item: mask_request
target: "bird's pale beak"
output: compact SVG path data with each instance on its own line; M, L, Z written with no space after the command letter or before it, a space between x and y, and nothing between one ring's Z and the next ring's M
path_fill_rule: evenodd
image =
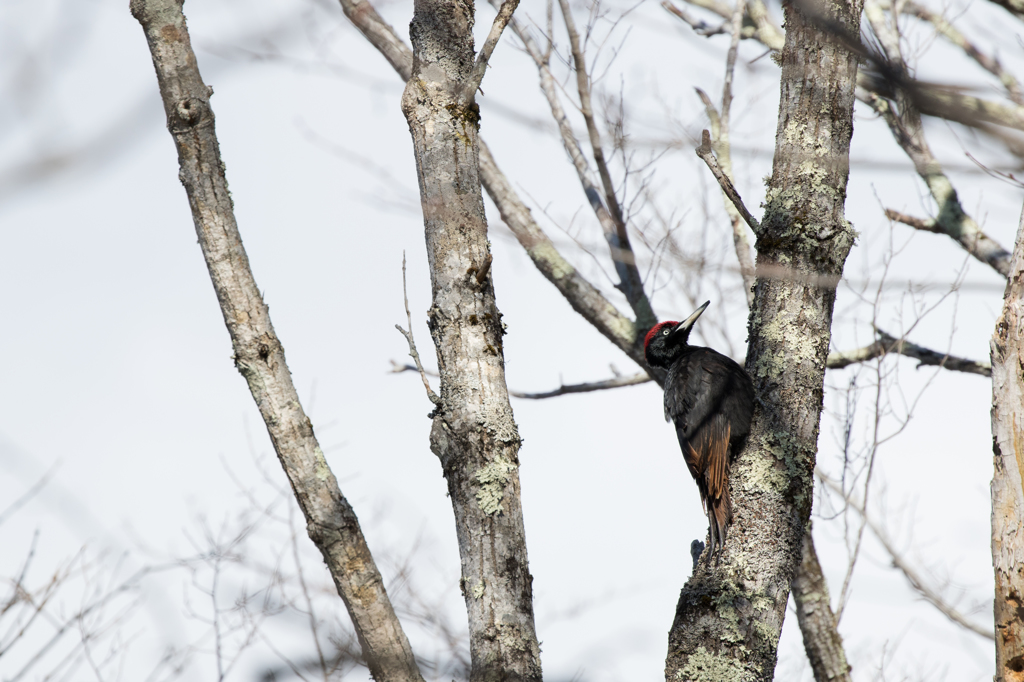
M682 332L685 332L689 330L704 311L710 304L710 301L707 301L688 317L677 325L673 331L672 335Z

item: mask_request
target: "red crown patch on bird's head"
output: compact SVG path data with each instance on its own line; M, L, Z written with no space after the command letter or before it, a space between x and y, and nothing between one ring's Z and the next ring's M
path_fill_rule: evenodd
M652 340L655 336L657 334L667 327L674 327L680 323L677 321L666 321L658 324L649 330L645 338L644 345L645 351Z

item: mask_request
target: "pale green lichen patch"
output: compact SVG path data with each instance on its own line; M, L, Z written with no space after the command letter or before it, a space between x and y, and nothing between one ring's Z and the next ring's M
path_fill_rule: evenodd
M819 135L820 131L794 117L789 119L783 134L788 144L802 147L806 149L811 149L816 156L825 156L831 153L829 138Z
M475 477L480 486L476 496L479 506L484 513L490 515L505 512L501 503L504 496L504 489L516 467L514 463L498 455L493 461L477 470Z
M740 644L745 640L740 628L739 615L735 608L730 604L731 599L720 599L717 614L725 624L725 631L720 637L722 641L726 641L735 644Z
M745 682L755 679L753 675L746 671L742 663L731 657L710 653L703 647L699 647L696 652L690 655L686 665L675 673L675 679L687 682Z
M498 641L505 650L523 651L527 651L529 642L527 638L523 635L519 627L513 624L501 623L498 626Z
M474 599L479 599L483 596L485 588L484 583L480 580L472 589L472 595Z
M767 341L766 348L774 349L776 352L764 352L759 355L754 367L754 373L759 377L776 380L785 373L791 372L793 367L798 367L807 362L813 362L817 355L815 340L806 333L792 316L779 314L763 321L758 332Z
M757 611L766 612L774 608L774 603L770 598L763 594L753 596L752 601L752 605Z
M314 451L315 463L315 474L316 478L322 481L328 480L332 475L323 453L320 447L316 446Z
M762 617L758 617L753 620L753 625L757 638L766 646L772 649L773 651L777 649L777 644L779 637L779 632L773 627L764 621Z
M551 243L543 241L530 248L530 253L535 262L545 263L549 266L551 273L551 277L555 280L559 280L574 273L574 268L561 256Z
M774 457L757 456L751 459L748 472L743 478L745 489L749 491L759 489L763 490L768 489L783 492L788 488L788 481L786 475L777 464L777 460L784 459L784 452L777 446L768 445L759 449L764 452L770 452Z

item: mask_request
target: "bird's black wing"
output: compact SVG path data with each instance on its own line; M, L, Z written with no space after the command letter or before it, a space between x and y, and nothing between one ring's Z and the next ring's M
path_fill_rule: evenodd
M690 438L711 417L720 411L726 398L737 389L737 373L745 378L742 369L731 359L709 348L695 347L687 354L675 362L669 370L664 397L666 419L672 419L683 436Z
M749 427L753 390L749 378L735 362L711 349L697 347L674 363L666 380L665 403L666 416L674 420L681 449L690 472L697 484L711 528L710 537L712 551L724 544L727 527L731 520L731 505L728 489L728 472L731 455L730 443L745 437Z

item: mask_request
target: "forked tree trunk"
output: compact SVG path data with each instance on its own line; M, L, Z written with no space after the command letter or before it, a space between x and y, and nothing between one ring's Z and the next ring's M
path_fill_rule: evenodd
M791 581L802 554L802 539L811 509L812 481L836 286L855 235L844 214L857 61L835 31L858 34L862 0L843 0L837 3L785 2L786 42L781 54L782 80L775 154L762 226L757 235L758 276L749 324L750 338L746 366L754 381L759 402L746 448L736 459L730 478L735 518L722 561L718 565L702 563L682 591L670 635L666 680L772 680Z
M1003 308L991 342L992 381L993 385L992 426L994 457L994 475L991 485L992 507L992 549L995 584L994 616L995 620L996 669L995 682L1024 682L1024 523L1024 485L1021 480L1024 469L1024 212L1022 214L1011 261Z
M541 680L541 668L532 607L532 577L529 573L518 476L520 439L509 402L503 366L503 327L489 271L491 258L479 174L478 109L471 93L463 92L473 69L473 4L448 0L416 0L410 31L415 58L401 103L410 128L416 160L432 285L432 304L428 314L440 375L440 403L436 409L430 437L431 449L440 458L454 510L462 567L461 585L468 611L472 667L470 680Z

